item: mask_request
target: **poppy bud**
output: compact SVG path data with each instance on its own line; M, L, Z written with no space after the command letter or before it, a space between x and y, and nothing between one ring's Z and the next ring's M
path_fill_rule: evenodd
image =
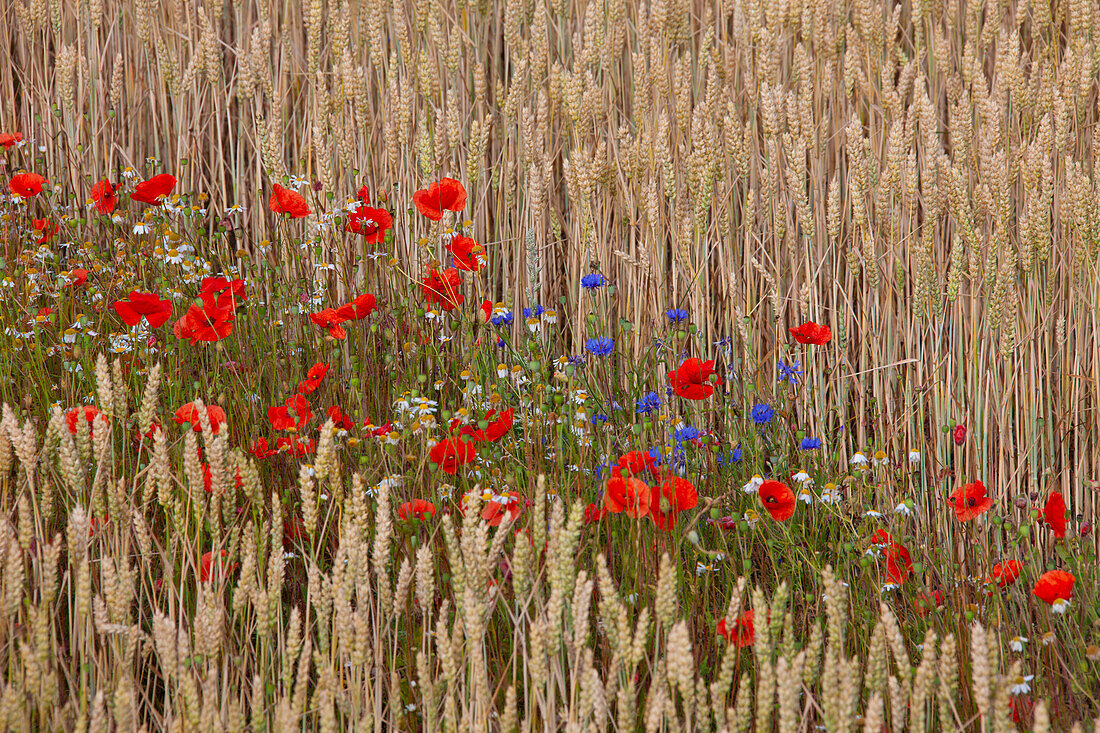
M961 446L964 444L966 437L966 427L960 424L955 427L952 433L954 442L957 446Z
M1090 522L1086 521L1080 527L1080 532L1081 536L1086 536L1090 534L1092 530L1092 526Z
M1022 509L1027 508L1028 504L1028 500L1026 496L1021 495L1016 498L1014 503L1017 508Z

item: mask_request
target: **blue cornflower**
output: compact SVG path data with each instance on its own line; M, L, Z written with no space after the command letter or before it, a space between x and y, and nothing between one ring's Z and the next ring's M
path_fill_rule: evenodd
M662 402L659 394L653 391L649 391L644 394L641 399L636 402L636 414L643 414L647 415L660 408Z
M592 423L593 427L598 427L598 423L601 422L606 423L608 420L608 416L604 414L597 413L592 416Z
M667 309L665 314L671 324L676 324L686 320L689 314L685 309Z
M694 426L689 424L681 424L674 432L674 439L678 442L690 441L699 437L704 434Z
M582 366L586 363L583 355L571 355L568 359L568 363L573 366L578 367Z
M780 381L787 381L792 385L796 385L798 376L803 374L803 371L799 370L800 361L795 361L792 365L788 365L781 360L778 364L779 378Z
M588 351L597 356L605 356L611 353L614 347L614 339L607 337L601 337L599 338L590 338L585 343L585 347Z
M496 315L491 318L490 321L493 325L499 327L513 324L514 316L513 312L509 310L501 314Z
M740 442L735 448L728 453L720 452L719 451L716 457L716 462L719 466L736 463L741 461L743 454Z
M538 317L542 315L544 311L543 306L538 305L533 309L529 307L523 309L524 318Z
M774 416L774 412L772 408L765 404L761 403L756 403L752 409L751 416L753 421L758 425L766 425L771 422Z
M824 443L821 438L804 437L801 442L801 449L804 451L810 451L820 449Z
M583 276L581 280L581 283L583 287L590 290L598 288L606 284L606 278L601 274L597 273L594 273Z

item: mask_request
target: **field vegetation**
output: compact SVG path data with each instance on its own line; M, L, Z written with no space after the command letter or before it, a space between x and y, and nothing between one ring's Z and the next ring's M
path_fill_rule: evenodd
M896 731L1100 730L1100 609L1095 531L1100 475L1100 190L1100 6L1086 0L655 0L308 0L16 0L0 20L7 47L0 77L0 727L13 730Z

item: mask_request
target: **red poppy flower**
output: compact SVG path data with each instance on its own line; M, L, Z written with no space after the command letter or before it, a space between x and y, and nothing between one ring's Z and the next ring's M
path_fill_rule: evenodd
M600 521L606 512L606 511L594 503L593 503L586 506L584 512L584 522L586 526Z
M227 575L237 568L237 562L226 567L226 561L229 556L228 551L222 549L216 559L212 551L208 551L201 556L199 572L199 581L204 583L210 581L216 572L219 575Z
M337 316L346 320L360 320L370 315L376 307L376 299L374 295L369 293L360 294L353 302L339 306L335 311Z
M91 198L99 214L104 215L109 215L116 209L116 194L119 184L111 184L108 180L104 179L94 185L91 190Z
M332 338L341 340L346 338L346 330L340 325L348 319L338 313L336 309L329 308L319 312L310 314L310 318L312 322L322 328L326 329Z
M910 553L907 548L900 544L894 543L886 550L885 557L887 582L901 586L913 572L913 568Z
M988 511L993 506L993 499L987 495L986 489L981 481L977 481L965 485L951 494L949 501L954 509L956 517L960 522L967 522Z
M9 184L10 192L14 195L23 198L30 198L42 192L43 186L47 181L44 177L36 173L26 172L15 175L11 178Z
M669 378L674 391L679 396L686 399L697 400L705 399L713 393L714 385L710 383L709 379L714 373L714 360L704 362L697 358L693 357L683 361L678 369L669 373ZM714 384L721 384L720 377Z
M427 275L422 281L421 290L430 305L437 305L443 310L449 311L461 304L463 297L458 289L460 285L460 277L456 268L449 268L441 272L430 268Z
M242 279L235 279L231 281L223 277L206 277L201 283L199 296L204 299L208 297L215 298L216 307L233 311L244 305L247 297L246 290L246 282Z
M203 472L203 477L204 491L207 493L212 493L212 474L209 464L202 464ZM236 475L236 488L239 489L243 488L243 478L238 468Z
M678 513L695 507L698 502L698 495L694 486L687 480L677 477L670 477L659 486L651 487L650 510L650 516L659 530L670 530L675 527Z
M202 432L198 408L194 402L182 404L175 412L173 420L178 426L190 422L194 432ZM211 429L213 434L218 434L221 427L227 420L225 411L221 407L214 405L207 405L206 407Z
M301 516L290 516L285 519L283 523L283 534L282 539L284 548L292 547L298 542L307 543L309 540L309 534L306 528L304 521Z
M138 183L131 195L132 200L153 205L159 205L172 191L177 181L173 175L165 173L157 175L145 181Z
M248 452L260 459L265 459L277 454L278 450L274 448L270 448L266 437L259 437L253 444Z
M59 226L47 219L36 219L32 221L32 228L38 235L36 242L38 244L44 244L51 240L56 235L59 230Z
M300 394L294 394L285 401L282 405L269 407L267 413L269 421L275 430L299 431L312 419L311 403Z
M1021 571L1021 563L1015 559L997 563L993 566L991 574L998 587L1002 589L1011 585L1015 582Z
M430 184L428 188L416 191L413 196L413 202L421 214L434 221L440 221L443 210L460 211L465 207L467 195L465 188L459 181L451 178L443 178L439 181Z
M965 442L967 431L965 425L956 425L952 432L953 440L956 446L962 446Z
M297 456L301 456L309 454L313 452L316 446L316 442L312 439L300 439L296 436L279 437L276 444L277 451L281 452L285 449L290 455Z
M487 323L491 320L494 307L492 301L484 299L478 311L478 316L481 323Z
M369 187L365 184L357 191L357 197L360 202L364 205L370 205Z
M1075 577L1069 572L1062 570L1055 570L1044 573L1036 582L1032 591L1035 596L1047 603L1052 605L1059 600L1067 600L1071 598Z
M82 416L91 428L97 415L103 414L97 407L90 405L86 406L73 408L66 413L66 425L70 433L75 435L77 431L78 422ZM104 414L104 418L108 417Z
M347 214L345 226L345 231L362 235L367 243L380 244L384 242L386 232L393 227L393 217L386 209L361 206L354 211Z
M171 316L173 311L172 303L168 300L159 298L156 294L139 292L135 290L130 292L127 300L116 301L113 305L114 310L125 323L131 327L136 326L144 316L150 327L155 328L162 326Z
M450 475L456 474L458 468L471 462L476 455L476 448L474 443L459 436L454 436L435 444L429 454L430 460L440 466L441 470Z
M273 184L273 192L269 201L269 209L276 214L284 214L296 219L308 216L311 212L303 196L295 191L286 188L278 184Z
M16 132L12 133L0 133L0 146L3 146L7 150L23 140L23 134L20 132Z
M510 430L513 424L514 408L510 408L499 413L494 409L487 412L484 418L488 423L485 429L476 428L471 425L463 426L459 433L474 441L485 441L496 442ZM457 419L450 424L453 431L457 426Z
M648 514L651 496L651 489L644 481L631 477L614 476L605 484L604 501L604 506L608 511L617 514L625 511L631 518L638 519Z
M786 521L792 517L795 509L796 498L792 490L783 483L772 480L768 480L759 486L758 492L761 502L772 518L778 521Z
M192 305L181 319L176 321L172 331L179 338L189 340L192 345L200 341L207 342L216 342L227 337L232 333L234 316L232 310L219 307L211 296L207 296L203 301L203 307Z
M456 235L451 240L447 248L454 257L455 265L459 270L477 272L485 266L484 247L469 237Z
M831 329L826 325L818 324L811 321L808 321L795 328L788 328L789 332L795 339L798 343L816 345L826 345L831 339Z
M1043 516L1044 520L1052 529L1056 538L1064 538L1066 533L1066 507L1063 496L1060 492L1053 492L1046 502L1043 511Z
M135 450L144 451L153 443L155 434L157 431L162 429L158 422L152 421L148 430L143 434L138 427L134 426L132 437L132 444Z
M328 410L328 414L333 423L335 428L343 430L352 430L354 427L354 421L342 412L338 406L331 406Z
M316 363L308 370L306 379L298 383L297 390L301 395L313 393L319 387L321 382L328 372L330 367L328 363Z
M942 590L929 591L923 589L918 592L914 602L914 610L918 616L924 617L944 605L944 595Z
M611 467L611 476L618 477L625 475L634 477L647 478L656 481L660 481L662 474L661 468L657 465L655 457L644 451L635 450L627 452L621 456L616 465Z
M741 648L752 645L754 641L754 610L747 610L731 625L725 617L718 622L716 631L718 635L724 637L731 644Z
M485 505L480 516L491 526L500 526L506 515L512 522L522 512L523 506L522 498L519 493L514 491L495 496Z
M424 521L434 516L436 509L433 503L420 499L415 500L401 504L398 509L398 517L402 520L414 519Z
M87 281L89 273L86 269L77 268L69 271L68 276L68 281L65 287L70 287L75 289L85 284Z

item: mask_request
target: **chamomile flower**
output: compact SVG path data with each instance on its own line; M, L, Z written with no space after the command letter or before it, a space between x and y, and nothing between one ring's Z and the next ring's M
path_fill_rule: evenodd
M811 504L813 500L813 497L810 491L805 484L803 485L799 492L797 499L807 504Z
M921 459L921 454L919 450L913 450L910 451L908 455L909 463L913 465L919 464Z
M1053 643L1057 639L1053 631L1049 631L1042 634L1041 640L1044 646L1047 646Z
M886 454L883 450L878 450L874 455L872 460L873 460L874 465L879 466L885 465L889 462Z
M1031 689L1029 682L1034 679L1034 675L1019 675L1009 681L1011 685L1010 690L1010 694L1017 695L1027 694Z
M1027 642L1029 638L1022 636L1014 636L1009 642L1010 651L1021 652L1024 650L1024 646Z
M747 523L750 529L755 528L760 520L760 515L754 510L750 509L745 512L742 519Z
M759 488L764 482L763 477L756 473L742 488L743 493L748 494L754 494L758 492Z
M1056 614L1065 614L1069 609L1071 605L1070 599L1060 598L1054 601L1051 605L1052 612Z
M841 493L836 484L829 482L823 488L821 494L821 502L827 504L838 504L842 499Z
M913 508L911 501L907 500L898 504L895 508L895 513L906 517L912 516Z
M864 466L869 462L865 455L862 452L858 451L851 456L849 463L854 466Z

